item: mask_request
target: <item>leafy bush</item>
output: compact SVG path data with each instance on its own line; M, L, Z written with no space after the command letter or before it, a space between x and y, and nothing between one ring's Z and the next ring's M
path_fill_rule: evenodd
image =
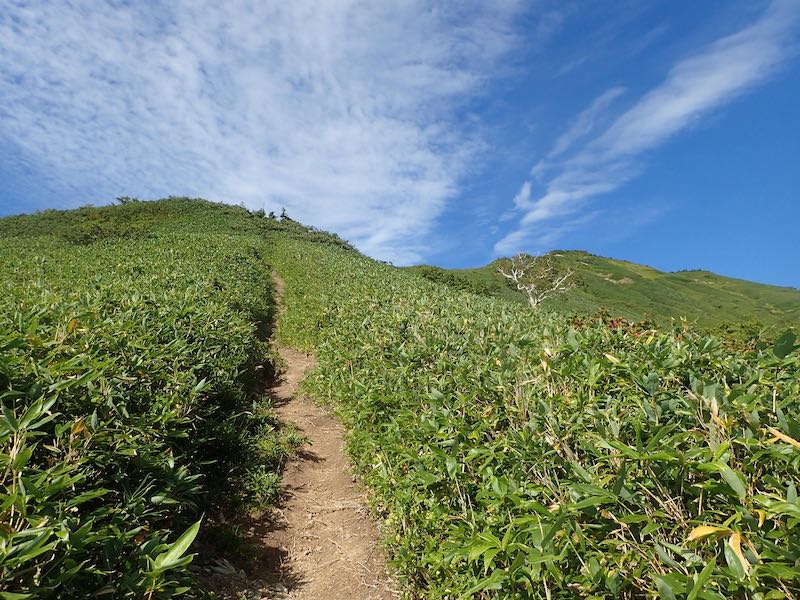
M178 200L162 203L130 203L117 207L60 213L61 224L38 221L44 231L37 231L37 217L17 217L1 223L7 234L0 240L0 397L3 409L0 431L0 598L55 598L99 596L164 598L193 592L187 553L203 513L245 509L274 499L278 471L293 443L253 388L272 368L267 346L259 334L271 313L269 269L262 257L266 243L261 230L241 226L240 210ZM146 237L105 236L77 246L60 234L86 222L99 222L109 232L118 232L125 221L150 232Z
M684 331L670 332L624 322L587 321L577 328L561 317L536 314L510 303L450 291L360 257L295 239L277 242L275 261L287 281L286 311L278 332L283 339L315 352L320 365L306 387L321 400L333 402L348 428L348 449L388 526L387 535L396 563L416 598L546 598L679 597L717 599L729 597L792 598L800 591L800 506L796 491L800 481L800 355L790 333L771 347L732 353L717 339Z
M451 289L463 291L475 294L489 296L491 292L487 285L482 281L462 275L460 273L429 265L422 265L415 267L410 267L408 270L416 273L429 281L446 286Z
M316 354L320 366L306 384L315 397L334 402L348 430L348 449L384 521L394 558L413 595L427 599L584 597L793 598L800 590L800 501L800 354L790 332L769 346L750 340L727 348L718 338L616 319L576 320L532 312L513 302L456 291L365 258L342 239L286 219L256 218L243 208L175 198L161 203L128 201L121 206L0 219L0 470L0 598L109 596L154 598L196 594L187 565L202 514L255 506L274 499L278 471L293 442L252 388L272 368L265 344L272 316L268 259L288 281L279 336Z

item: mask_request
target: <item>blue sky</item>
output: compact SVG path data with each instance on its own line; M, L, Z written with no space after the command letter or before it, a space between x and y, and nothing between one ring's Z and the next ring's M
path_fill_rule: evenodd
M573 247L668 269L703 268L732 276L800 288L800 59L800 3L795 0L704 2L664 0L577 2L361 2L356 0L272 2L6 2L0 12L0 214L105 203L120 195L148 198L187 194L274 211L285 206L292 217L339 233L370 255L402 265L422 261L450 267L475 266L509 253Z

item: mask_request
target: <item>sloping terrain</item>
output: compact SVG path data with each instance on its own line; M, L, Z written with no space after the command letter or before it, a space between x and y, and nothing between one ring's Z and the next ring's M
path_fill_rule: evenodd
M314 366L314 358L285 346L277 345L283 370L280 380L271 391L279 418L295 425L308 443L289 463L282 479L282 498L275 510L270 511L264 536L260 541L266 563L259 576L273 583L269 592L276 598L290 598L300 600L390 600L394 597L379 543L379 530L367 516L362 494L351 473L344 454L343 427L331 414L298 390L300 382ZM283 281L276 276L278 299L283 288Z
M523 304L450 289L346 251L309 244L298 238L276 243L274 263L287 281L286 312L277 334L297 347L313 350L319 364L305 386L316 397L335 406L348 432L348 449L382 516L400 581L419 598L608 598L681 597L715 599L753 594L795 597L800 589L797 567L800 468L800 355L791 332L749 351L731 351L718 339L685 329L665 331L618 321L569 320L554 314L532 312Z
M271 270L263 258L269 238L244 209L181 199L0 219L0 470L0 598L57 598L112 594L117 597L171 597L193 585L187 547L198 535L207 544L231 536L225 519L271 504L277 496L280 469L298 440L293 432L282 427L260 389L273 372L273 358L266 342L273 311Z
M347 456L365 485L365 498L379 519L397 582L412 599L697 598L793 598L799 595L800 349L791 331L743 347L695 330L590 318L575 319L491 294L472 294L369 259L335 236L244 209L182 199L0 219L0 399L4 405L0 428L0 591L6 598L116 596L159 598L203 594L189 568L195 537L213 546L214 529L279 498L279 474L299 437L277 418L265 390L274 366L267 339L315 356L316 366L301 385L303 392L337 414L344 428ZM615 289L661 278L644 267L599 263L596 276ZM270 274L274 269L287 284L276 329ZM335 530L327 506L309 514ZM592 258L578 252L565 257L592 264ZM327 426L329 421L312 418L303 427ZM702 285L682 280L681 290Z
M706 271L697 270L668 273L635 263L596 256L580 251L555 251L552 256L562 269L570 268L574 273L578 287L548 304L551 309L567 314L589 315L605 309L612 316L635 321L650 320L666 326L673 319L685 319L694 325L706 329L718 329L725 325L731 328L742 324L757 332L761 325L775 332L790 325L800 326L800 290L767 285L725 277ZM504 277L497 272L500 260L475 269L448 270L427 266L411 267L410 271L453 288L524 303L524 295L514 289Z

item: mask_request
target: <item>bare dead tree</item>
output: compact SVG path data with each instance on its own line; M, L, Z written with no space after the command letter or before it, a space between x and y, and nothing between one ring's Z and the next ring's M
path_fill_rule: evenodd
M517 289L526 293L531 308L536 309L545 300L556 295L562 294L576 286L572 280L573 270L560 271L554 264L550 255L541 255L533 256L521 253L510 259L510 265L498 267L498 272L516 285Z

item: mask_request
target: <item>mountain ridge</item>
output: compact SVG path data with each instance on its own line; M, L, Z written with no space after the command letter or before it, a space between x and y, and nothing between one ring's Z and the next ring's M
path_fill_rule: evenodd
M651 321L664 327L682 319L703 330L750 335L761 333L775 334L789 326L800 328L800 290L789 286L778 286L720 275L705 269L685 269L669 272L625 259L603 257L581 250L556 249L549 253L559 268L574 270L577 286L566 294L545 302L543 307L565 314L585 316L601 313L631 321ZM172 202L153 202L122 198L121 204L98 207L87 206L69 211L48 210L26 215L13 215L0 218L0 235L21 235L33 236L55 234L72 243L85 244L100 240L153 235L170 219L180 216L185 199L172 198ZM525 301L525 296L497 272L497 267L509 258L499 258L481 267L450 269L429 265L418 265L399 269L452 288L520 303ZM354 247L337 236L296 224L308 235L315 235L355 251ZM268 220L275 227L292 230L293 220ZM223 213L246 211L242 208L221 203L217 209ZM203 228L211 229L215 226L210 212ZM123 224L116 216L123 213L130 215ZM217 204L202 200L210 206Z
M606 310L613 316L635 321L650 320L663 325L683 318L704 329L713 329L746 323L750 329L777 328L800 325L800 290L786 286L776 286L720 275L704 269L690 269L668 272L628 260L598 256L582 250L555 250L549 253L559 268L572 270L575 274L576 288L557 298L546 301L545 306L563 313L588 314ZM516 290L496 269L509 259L499 258L482 267L462 269L444 269L428 265L413 266L406 269L429 280L479 294L501 297L518 302L525 302L524 294Z

